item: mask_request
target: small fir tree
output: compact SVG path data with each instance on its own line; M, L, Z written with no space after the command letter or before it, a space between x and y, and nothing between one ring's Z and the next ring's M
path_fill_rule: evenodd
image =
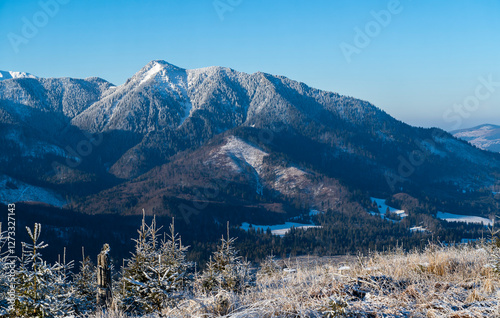
M188 280L187 271L190 265L184 258L188 247L182 246L181 241L175 232L173 221L170 227L170 234L166 240L158 242L158 233L161 228L157 227L155 217L149 227L146 223L143 216L142 226L138 231L139 237L135 240L136 248L123 271L123 277L119 284L120 292L120 302L123 309L134 314L145 314L153 312L161 312L162 308L174 305L175 301L182 297L185 286Z
M261 264L258 274L259 277L267 276L271 276L281 271L281 268L276 261L276 257L274 255L270 255L265 258L265 259Z
M213 293L217 293L221 290L235 292L240 292L249 286L249 275L248 271L249 263L243 261L241 256L238 256L238 251L235 249L234 244L236 238L229 238L229 226L228 224L228 235L227 239L221 238L221 243L210 259L206 269L202 274L200 278L202 287L205 292Z
M75 290L67 278L66 271L70 270L72 266L72 262L65 264L57 263L53 265L48 264L42 258L40 251L48 245L43 242L39 242L41 230L41 225L36 222L33 231L27 227L26 228L31 239L31 243L22 242L22 247L23 251L19 269L16 274L16 296L14 306L14 313L10 314L19 317L65 317L74 314L73 304L75 300Z
M76 313L80 315L89 313L95 311L97 287L96 268L88 256L83 258L83 259L80 263L80 268L78 273L73 276L73 282L75 290L77 302L74 305Z

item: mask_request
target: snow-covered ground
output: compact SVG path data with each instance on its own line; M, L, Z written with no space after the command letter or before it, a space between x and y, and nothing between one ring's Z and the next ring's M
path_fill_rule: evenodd
M289 232L292 227L299 229L320 228L321 226L314 225L310 224L305 224L290 222L286 222L285 224L273 225L255 225L244 222L240 228L246 231L250 230L250 224L252 228L256 230L261 229L264 231L267 231L267 229L270 229L272 234L275 235L283 236Z
M410 232L415 233L424 233L428 231L427 229L421 226L415 226L417 227L413 227L409 229Z
M404 210L400 210L386 205L386 200L377 198L371 197L371 201L376 203L378 209L378 213L376 212L370 212L370 214L375 215L381 214L379 215L384 219L385 219L385 215L388 207L391 213L394 213L398 215L402 218L407 217L408 215Z
M311 209L309 213L309 216L315 216L313 215L323 214L324 212L318 210L312 209Z
M460 215L443 212L438 212L437 214L437 218L450 222L456 222L475 223L479 224L483 223L484 225L491 226L493 225L493 221L489 219L483 217L466 215Z
M0 202L7 204L18 202L41 202L60 207L66 205L66 201L56 193L50 190L28 184L4 175L0 175Z
M220 148L221 153L226 155L234 159L231 163L232 168L237 171L241 171L243 169L239 166L238 162L245 162L251 166L257 173L261 172L263 165L263 158L269 154L256 147L247 143L239 138L235 137L230 137L224 146Z
M34 141L26 138L21 130L16 128L8 129L4 137L5 139L16 143L22 153L22 157L41 158L45 157L48 154L52 154L59 157L63 158L67 158L77 162L81 159L73 156L72 156L66 151L60 147L46 142L38 141Z
M229 137L224 146L222 146L218 152L212 154L212 160L217 160L217 158L225 158L226 164L236 171L241 173L250 167L254 175L256 183L256 192L261 195L263 194L264 187L261 182L260 175L262 173L263 165L263 158L269 154L256 147L247 143L239 138L235 137Z

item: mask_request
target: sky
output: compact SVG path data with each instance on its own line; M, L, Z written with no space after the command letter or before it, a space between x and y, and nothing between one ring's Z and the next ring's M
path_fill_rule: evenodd
M461 129L485 123L500 124L500 1L496 0L419 0L321 0L307 1L285 0L98 0L0 0L0 70L28 72L41 77L69 77L82 78L98 76L119 86L151 60L160 59L187 69L218 65L249 73L260 71L288 77L314 87L366 100L398 119L416 126L429 127L434 126L448 130Z

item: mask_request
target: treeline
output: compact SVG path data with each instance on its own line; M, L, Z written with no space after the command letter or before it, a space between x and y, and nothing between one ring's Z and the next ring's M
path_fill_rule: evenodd
M422 249L431 242L439 244L458 244L464 239L479 239L487 236L489 232L484 226L477 224L453 223L437 220L424 213L412 213L407 217L398 222L383 220L378 216L373 216L354 206L347 206L339 211L332 210L313 217L316 224L320 224L321 228L312 228L305 230L293 229L283 237L272 235L270 231L266 232L251 230L247 233L242 231L238 232L241 254L253 260L260 260L266 255L266 251L272 251L276 255L283 258L302 255L318 255L316 256L368 253L372 251L380 251L389 250L397 246L402 247L406 250ZM422 226L428 230L424 232L412 232L408 229L416 225Z
M225 232L226 222L230 222L232 234L239 238L235 244L243 256L250 261L259 261L265 258L270 252L282 258L298 255L315 255L319 256L364 253L371 251L383 251L399 245L406 249L421 248L430 242L460 243L463 238L475 239L487 236L487 229L480 224L449 223L435 219L427 211L418 209L408 210L409 216L398 222L391 222L369 214L359 204L344 204L339 208L311 217L304 210L301 222L313 222L322 227L305 230L293 229L283 237L273 235L269 232L251 230L247 233L239 228L240 223L252 219L253 224L263 224L270 220L276 224L284 223L284 215L272 217L259 210L241 210L237 207L210 206L189 218L189 223L180 215L174 215L176 222L176 229L182 236L184 244L190 246L186 256L189 261L196 262L198 267L203 266L209 259L220 239L220 234ZM46 259L52 262L62 257L65 246L68 259L81 259L81 247L84 246L88 255L97 255L104 241L114 247L110 253L111 259L118 267L134 247L134 243L130 238L135 236L141 216L103 215L86 215L69 210L37 205L17 204L17 218L18 240L28 240L27 232L21 230L26 226L31 226L34 219L44 224L45 241L53 247L45 252ZM414 226L422 226L429 232L413 233L408 230ZM158 224L169 224L172 216L157 217ZM2 214L0 218L0 222L4 222L4 230L7 223ZM20 255L19 243L16 252ZM0 207L6 212L7 207Z
M49 246L41 240L42 226L38 223L26 228L29 238L29 242L22 242L22 254L19 258L9 253L11 239L6 232L0 233L0 248L3 255L0 259L0 317L52 317L87 316L99 310L111 309L134 315L161 314L164 309L174 307L185 299L197 295L215 295L222 292L233 293L241 293L249 287L251 282L248 263L243 260L234 246L235 239L228 236L222 239L203 272L193 272L193 263L186 260L187 246L183 245L181 239L175 231L173 221L170 225L168 233L163 233L154 218L149 226L143 218L132 254L118 270L112 271L113 266L109 262L108 257L110 245L105 244L99 255L97 267L88 256L81 261L77 270L73 272L74 262L63 260L50 264L42 257L42 251ZM2 249L6 246L7 251Z

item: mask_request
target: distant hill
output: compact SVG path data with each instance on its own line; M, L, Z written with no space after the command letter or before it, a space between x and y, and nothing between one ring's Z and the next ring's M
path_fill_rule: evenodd
M458 138L465 140L469 142L475 146L481 149L490 151L495 152L500 152L500 126L487 124L482 125L466 129L458 130L450 132L453 135Z

